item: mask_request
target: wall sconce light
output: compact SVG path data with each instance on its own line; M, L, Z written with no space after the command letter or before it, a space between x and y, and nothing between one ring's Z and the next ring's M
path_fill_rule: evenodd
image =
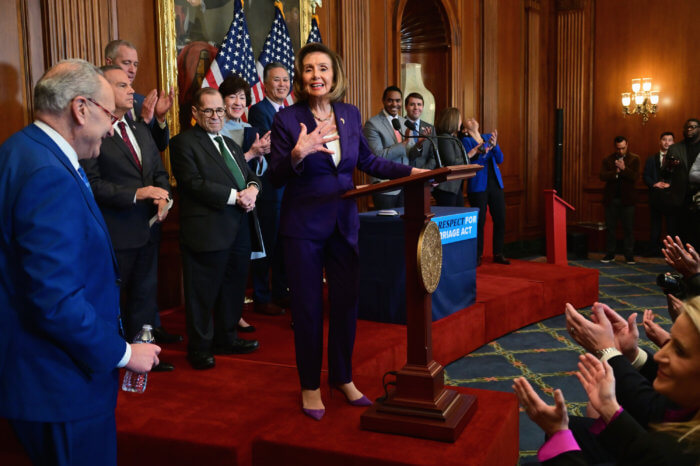
M622 93L622 98L623 114L628 115L637 114L642 116L642 125L647 122L650 114L656 114L659 96L657 91L652 91L652 83L651 78L637 78L632 80L632 93Z

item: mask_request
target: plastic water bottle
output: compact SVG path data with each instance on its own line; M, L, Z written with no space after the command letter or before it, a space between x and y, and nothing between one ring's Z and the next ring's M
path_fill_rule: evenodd
M122 385L122 391L141 393L145 392L148 373L137 373L127 369L125 373ZM133 344L150 343L154 342L151 325L145 324L140 332L136 336L133 341Z

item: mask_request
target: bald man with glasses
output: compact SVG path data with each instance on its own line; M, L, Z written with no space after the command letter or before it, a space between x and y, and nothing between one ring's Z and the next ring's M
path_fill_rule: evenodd
M171 161L180 196L180 230L188 346L188 360L193 368L201 370L213 368L215 364L214 354L237 354L254 352L258 347L258 341L237 338L237 325L242 313L251 251L251 226L255 228L256 217L252 214L260 188L260 182L246 162L241 148L232 140L220 134L225 114L223 99L218 90L204 87L195 94L192 114L197 123L194 127L180 134L171 141Z

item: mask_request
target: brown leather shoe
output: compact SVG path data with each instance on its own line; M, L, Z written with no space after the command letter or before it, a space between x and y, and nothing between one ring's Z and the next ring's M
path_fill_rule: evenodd
M267 303L259 302L254 302L254 312L265 315L272 316L277 316L285 314L285 310L279 306L271 302L265 302Z

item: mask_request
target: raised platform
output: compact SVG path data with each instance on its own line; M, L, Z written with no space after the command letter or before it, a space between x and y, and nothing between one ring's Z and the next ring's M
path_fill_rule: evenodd
M175 372L150 374L147 392L142 395L120 393L117 409L119 464L132 464L135 457L152 465L221 464L233 465L302 464L458 464L511 465L516 463L518 454L518 409L514 394L459 388L463 392L476 395L478 400L476 413L456 443L447 443L360 430L359 418L364 409L349 406L339 394L331 399L327 387L322 388L327 414L319 423L302 415L289 315L270 317L246 312L245 316L258 330L251 335L260 341L261 349L254 354L238 356L217 356L216 369L202 372L192 370L185 361L185 343L165 347L161 358L176 365ZM565 301L580 307L592 304L598 297L597 270L514 261L511 266L484 264L477 273L477 303L433 323L434 358L444 366L499 336L526 325L563 312ZM382 396L381 377L387 371L399 369L406 362L405 326L359 320L353 363L356 384L372 399ZM4 424L0 422L0 464L22 464L22 453ZM170 331L184 333L184 312L177 310L162 313L162 321Z

